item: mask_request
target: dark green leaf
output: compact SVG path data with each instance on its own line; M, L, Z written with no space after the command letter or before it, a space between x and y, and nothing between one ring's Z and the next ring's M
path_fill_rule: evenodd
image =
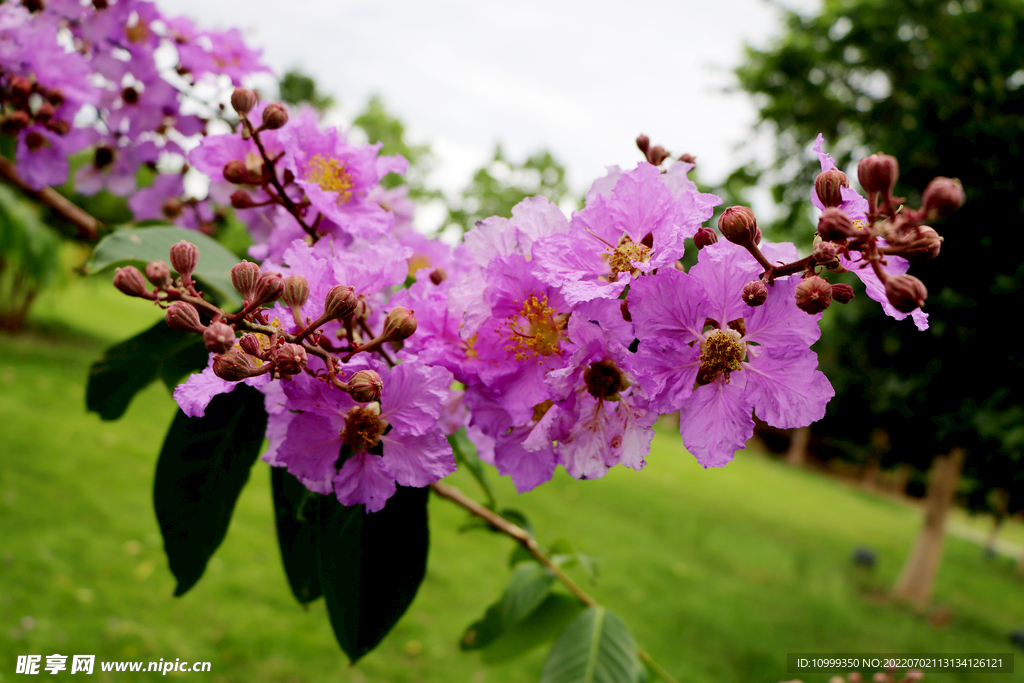
M501 601L501 610L502 618L506 625L520 621L528 615L542 602L549 592L555 577L553 573L545 567L537 563L521 563L516 566L513 575L506 588Z
M520 543L516 543L509 557L509 566L514 567L517 563L527 561L537 562L537 560L527 548Z
M176 596L184 594L199 580L208 562L226 534L237 498L245 484L263 441L267 419L262 394L242 383L229 393L214 397L201 418L189 418L179 411L169 430L158 461L154 486L154 504L171 570L177 579Z
M159 377L169 388L173 388L180 379L189 372L203 368L209 357L200 335L178 332L168 327L163 320L143 333L109 348L100 359L92 365L86 391L86 409L98 413L104 421L117 419L123 415L134 395Z
M467 629L460 641L460 649L465 650L472 650L484 648L490 645L504 633L505 625L502 619L501 602L488 607L483 618L471 624Z
M486 473L485 464L478 456L474 445L466 436L464 427L447 438L452 446L457 465L468 470L476 480L487 497L487 507L494 509L496 505L494 494Z
M562 593L552 593L522 621L506 630L487 647L482 652L483 661L491 665L515 658L553 639L585 608L576 598Z
M105 237L96 247L87 266L87 273L94 274L115 266L134 265L143 270L146 263L155 260L169 261L169 247L184 239L199 248L198 264L193 276L225 306L240 307L242 303L240 295L231 284L230 270L238 261L236 256L213 239L199 232L178 227L160 226L143 228L122 228Z
M539 683L636 683L641 676L641 666L636 654L636 645L628 628L622 620L599 604L586 609L565 629L555 642L545 662Z
M425 573L429 540L427 522L427 488L400 487L380 512L366 514L362 505L347 507L341 505L333 495L319 498L319 519L316 542L320 582L336 638L353 663L377 646L406 610L414 597Z
M273 467L271 475L273 496L279 544L286 575L293 593L300 603L305 604L317 599L322 593L319 580L315 542L315 522L305 515L308 507L312 512L314 494L283 467Z

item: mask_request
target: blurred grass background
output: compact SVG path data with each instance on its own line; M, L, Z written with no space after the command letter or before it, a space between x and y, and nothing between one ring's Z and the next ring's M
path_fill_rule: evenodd
M211 681L469 681L475 683L535 680L547 651L544 646L509 662L458 650L461 633L498 597L509 576L510 539L484 531L458 531L468 516L446 500L430 501L432 546L427 576L410 611L376 651L351 668L335 643L321 600L306 611L293 600L281 568L270 501L268 466L258 463L237 507L229 534L196 589L176 600L151 503L152 476L161 442L176 408L164 387L155 384L138 396L123 420L105 423L83 409L88 367L106 346L142 330L161 317L159 310L116 293L107 277L99 281L74 279L64 288L45 292L34 307L29 332L0 336L0 680L15 681L15 659L23 654L96 654L98 660L199 660L212 662ZM617 467L602 481L574 482L560 471L551 483L519 497L506 479L498 483L499 502L527 513L542 544L567 536L581 552L601 558L601 574L596 586L577 573L576 579L631 626L639 643L682 682L787 681L786 652L1009 652L1011 630L1024 626L1024 582L1009 557L984 558L980 546L949 537L932 609L923 614L889 602L886 595L921 524L918 509L756 454L742 454L725 469L704 471L684 450L677 433L660 429L643 474ZM1020 674L927 673L927 681L1021 681ZM862 543L876 550L879 562L873 572L855 571L849 556ZM99 673L92 680L156 680L154 674ZM471 478L458 472L449 479L471 495L479 494ZM1003 535L1024 538L1016 522ZM806 681L827 681L827 674L814 674Z

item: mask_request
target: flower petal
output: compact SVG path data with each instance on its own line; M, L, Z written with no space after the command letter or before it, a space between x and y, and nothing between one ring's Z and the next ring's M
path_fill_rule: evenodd
M745 372L733 373L729 384L719 380L697 388L680 410L680 431L685 448L705 467L722 467L732 460L736 451L742 449L752 434L754 425L751 415L751 407L745 396Z

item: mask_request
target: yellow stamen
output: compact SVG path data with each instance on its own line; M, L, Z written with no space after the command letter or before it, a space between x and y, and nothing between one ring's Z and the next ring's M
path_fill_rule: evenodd
M609 282L616 282L620 273L631 273L634 277L639 275L641 271L633 265L633 262L648 262L650 257L650 248L643 243L634 243L628 235L623 235L620 239L617 247L607 252L607 258L610 271Z
M507 321L509 342L505 347L508 352L515 353L515 360L524 360L532 357L557 355L561 353L560 342L567 337L564 332L569 317L559 313L550 306L546 295L539 297L534 293L525 300L519 313L512 316Z
M345 425L342 435L342 441L356 453L368 450L379 443L381 435L387 426L386 422L380 419L379 405L375 402L364 406L355 407L348 411L345 418Z
M338 201L345 204L351 199L354 183L351 176L342 162L333 158L328 158L318 153L309 162L307 166L307 180L318 185L326 192L333 192L339 195Z
M701 350L700 357L701 364L697 377L697 383L703 385L715 381L720 374L724 376L725 382L729 382L731 372L740 370L742 362L746 356L746 343L741 341L741 334L733 329L712 329L705 333L704 339L700 345Z

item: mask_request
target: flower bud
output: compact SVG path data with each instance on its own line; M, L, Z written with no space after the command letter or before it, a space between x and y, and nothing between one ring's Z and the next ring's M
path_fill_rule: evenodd
M197 264L198 254L198 248L194 245L184 240L182 240L170 248L170 263L172 268L181 276L182 280L187 282L190 278Z
M233 91L230 99L232 107L241 115L247 114L255 107L257 100L255 93L251 90L239 87Z
M223 172L224 179L234 184L247 184L247 171L245 163L237 159L229 161L224 167Z
M890 275L885 283L885 290L888 301L899 311L907 314L924 305L927 295L927 290L924 284L916 277L908 275Z
M144 279L141 272L134 266L126 266L121 268L117 268L115 274L113 281L114 286L120 291L128 296L150 298L150 294L148 290Z
M232 350L222 354L215 356L212 368L215 375L223 380L235 382L240 381L258 374L258 368L254 365L252 357L239 350Z
M43 102L39 107L35 115L36 120L44 123L50 120L55 113L55 107L48 102Z
M818 313L826 309L830 305L832 297L832 287L823 279L817 276L812 276L801 281L796 290L796 304L802 310L810 314Z
M6 135L12 136L17 134L30 124L30 118L28 113L19 110L11 113L3 118L0 122L0 132Z
M429 278L434 285L439 285L448 278L446 271L442 268L437 268L430 273Z
M838 255L841 252L842 248L834 242L824 241L819 241L814 246L812 254L815 260L818 264L830 264L834 261L837 261Z
M823 240L840 243L846 238L857 234L857 229L847 214L838 208L830 207L825 210L819 218L817 233L821 236Z
M658 145L648 149L646 155L649 162L655 166L660 166L670 155L663 146Z
M231 274L231 279L234 286L242 295L245 300L251 300L261 273L259 265L244 260L232 267Z
M897 159L893 156L877 153L862 159L858 164L858 180L865 191L869 193L890 193L899 176L899 168Z
M650 145L650 141L648 136L642 134L636 138L636 144L639 150L646 156Z
M203 333L204 329L197 310L193 305L187 302L179 301L175 301L168 306L165 318L167 325L173 329L182 332Z
M963 204L966 198L963 188L959 180L942 177L936 177L928 184L922 196L922 210L928 219L933 219L937 217L945 217L949 215Z
M282 128L288 121L288 115L287 111L283 105L279 103L271 103L264 109L261 129L274 130Z
M263 352L260 343L259 339L256 334L248 333L242 336L238 341L239 344L243 351L248 354L257 357L261 357Z
M383 383L378 373L371 370L361 370L354 374L352 378L348 383L349 392L353 400L362 403L367 403L380 400L382 393Z
M294 310L301 309L308 299L310 291L310 287L308 281L304 277L297 275L291 275L283 280L284 286L281 295L281 300L290 308Z
M749 306L754 307L762 305L766 300L768 293L767 286L760 280L753 280L744 285L742 292L742 300Z
M234 345L236 340L234 330L227 324L220 322L214 322L203 331L203 338L206 349L213 353L224 353L230 350Z
M398 341L406 339L412 336L415 332L417 328L417 322L413 311L401 306L397 306L389 312L384 322L383 329L383 336L389 341Z
M68 121L62 120L50 120L44 125L47 129L61 136L67 135L71 129L71 125Z
M284 285L283 279L279 273L262 273L257 281L253 296L253 302L261 305L271 302L279 297L283 291Z
M330 289L325 299L324 310L324 315L329 319L346 318L354 313L358 305L358 299L353 288L346 285L336 285Z
M168 197L161 203L161 211L165 217L171 220L178 218L182 213L185 205L178 197Z
M846 304L856 296L853 289L850 285L843 283L838 283L831 286L831 290L832 300L836 301L841 304Z
M890 247L897 251L893 252L913 263L925 262L936 258L940 251L943 238L932 228L928 226L917 226L900 236L900 240L891 243Z
M825 207L839 207L843 202L841 188L849 188L849 181L845 173L835 168L832 168L819 174L816 178L814 184L816 194L818 198Z
M729 241L741 246L758 243L760 235L753 212L747 207L736 206L727 208L719 219L718 226L720 232Z
M231 194L230 201L232 207L239 209L251 208L257 205L256 203L252 198L249 193L240 189Z
M710 245L718 242L718 237L716 232L712 229L708 227L701 227L695 234L693 239L698 250Z
M291 375L299 374L306 368L307 362L307 354L305 349L300 345L292 343L286 343L274 349L272 357L276 365L277 371L282 374Z
M156 260L148 263L145 269L145 273L148 280L157 288L163 289L169 286L172 282L171 271L167 263L160 260Z

